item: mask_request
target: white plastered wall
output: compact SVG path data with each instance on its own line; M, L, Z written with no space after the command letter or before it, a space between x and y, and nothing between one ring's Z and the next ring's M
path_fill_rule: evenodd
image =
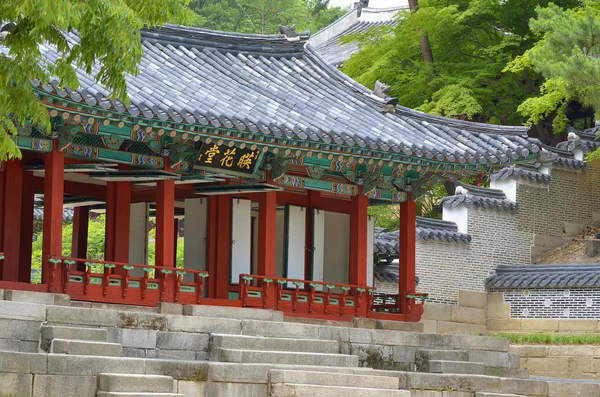
M238 284L240 274L251 274L251 200L232 199L232 234L231 257L231 265L230 284Z
M468 213L469 209L462 205L455 207L444 207L443 209L442 220L449 221L457 223L458 231L462 233L468 233Z
M305 266L305 254L306 215L304 207L294 206L286 206L287 228L287 258L285 258L286 268L286 277L288 278L304 280ZM294 287L294 284L289 284L288 287Z
M277 209L276 218L276 277L284 277L284 232L285 216L283 207Z
M208 198L194 198L185 200L185 215L184 244L184 268L194 270L207 270L206 259L207 252L208 214ZM185 275L185 281L193 281L193 275Z
M129 263L136 264L147 264L148 252L148 238L149 208L148 203L143 202L141 203L135 203L130 205L130 233L129 256ZM132 276L140 277L143 276L143 271L135 269L130 272Z
M325 229L324 234L325 238L324 257L324 281L335 283L348 283L349 277L349 247L350 215L331 212L325 212Z

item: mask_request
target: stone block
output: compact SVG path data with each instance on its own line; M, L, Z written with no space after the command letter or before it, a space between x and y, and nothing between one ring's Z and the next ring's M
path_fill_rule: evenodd
M0 397L28 397L31 395L33 380L33 374L11 373L0 373Z
M19 347L18 351L20 352L31 353L38 353L39 351L39 342L29 341L19 341Z
M124 357L141 358L147 358L146 349L132 348L130 348L124 347L122 350L122 354Z
M202 333L241 334L242 330L241 321L233 319L213 318L189 316L173 316L167 315L168 327L169 331L176 331ZM260 323L263 324L263 329L265 323Z
M205 392L207 396L232 397L238 397L242 396L247 397L263 397L268 395L268 388L266 384L229 383L222 383L206 382L205 387Z
M475 350L469 350L468 354L469 358L468 361L482 363L486 366L493 367L499 367L508 368L510 367L509 360L509 354L506 352L493 351Z
M46 365L46 354L13 352L0 351L0 371L12 373L23 373L42 374L46 373L47 366Z
M421 320L420 322L423 326L423 332L426 333L436 334L437 332L437 325L438 321L436 320Z
M414 389L413 391L412 389L411 397L443 397L442 392L443 391L427 390L420 390Z
M119 343L124 347L137 348L152 349L156 348L157 344L157 337L158 331L153 330L141 329L129 329L121 328L118 330L119 338Z
M241 320L241 330L243 335L255 335L273 337L304 338L319 339L319 326L306 324L279 322L268 322L252 320ZM343 330L357 334L363 331L371 331L360 329L348 328ZM222 332L225 333L235 333L233 332Z
M80 356L74 355L49 354L47 357L47 373L53 375L77 375L81 376L96 375L100 373L119 373L140 374L145 372L145 360L134 358L116 357Z
M363 318L354 318L353 320L353 324L355 328L362 328L373 329L377 328L377 322L375 319Z
M552 358L549 357L545 358L528 358L527 369L531 372L537 374L549 373L554 372L566 372L568 367L569 359L566 357L554 357Z
M39 341L40 337L40 328L42 323L38 321L32 321L8 319L0 318L0 338L3 339L24 340L29 341Z
M358 338L355 336L350 338L351 342L371 343L375 344L397 346L417 346L424 335L420 333L401 332L386 330L364 330L366 331L370 331L370 338L368 333L364 333L363 338Z
M0 300L4 300L5 292L5 290L4 289L0 289Z
M366 388L387 389L397 390L399 387L399 379L394 377L390 377L370 375L362 375L307 371L296 370L292 371L284 370L271 370L269 380L271 384L281 383L321 385L329 386Z
M487 313L485 309L480 309L468 307L456 306L452 306L451 317L451 321L454 322L471 324L486 325L487 321Z
M20 350L20 341L16 339L0 339L0 351L19 352Z
M482 335L487 333L487 327L484 325L470 324L451 322L442 321L438 321L437 328L437 332L440 334L449 334L472 335Z
M406 389L421 389L421 388L433 390L452 390L469 392L482 391L490 391L501 390L501 378L481 375L468 375L446 374L416 373L408 373Z
M318 329L318 334L319 334L318 338L322 340L328 340L344 342L349 342L349 328L344 327L328 326L320 326Z
M428 364L428 371L432 373L439 373L462 374L475 374L482 375L484 371L484 364L477 362L466 362L454 361L434 360L430 360Z
M296 365L310 365L334 367L358 367L358 357L353 355L328 354L266 351L238 350L216 348L214 352L215 361L239 363L272 363Z
M11 290L6 290L5 292L4 299L8 301L16 301L20 302L33 303L45 305L54 305L55 299L55 295L50 293L36 292L31 291Z
M49 350L51 340L56 339L79 340L105 342L107 339L108 334L106 329L99 328L70 327L45 325L41 327L41 339L40 348L45 351Z
M147 374L151 374L169 376L177 380L196 381L205 382L208 378L209 366L210 362L192 361L157 359L145 360L146 364L145 370Z
M167 329L167 317L164 315L150 313L119 312L118 311L117 320L117 328L139 329L158 330L163 331Z
M480 350L495 351L508 352L509 348L509 343L508 339L495 337L462 335L442 335L444 346L448 347L467 350L471 349Z
M593 358L590 356L581 356L577 357L569 357L568 371L574 374L591 373L593 365L592 364Z
M458 290L458 305L464 307L474 308L481 309L486 309L487 305L487 293L485 292L470 291L464 290Z
M487 328L489 332L521 332L521 325L522 319L488 319Z
M421 318L425 320L452 321L452 309L453 305L444 304L427 302L424 306L424 312Z
M33 397L96 397L96 376L71 376L49 375L35 375L33 383Z
M370 397L410 397L412 392L405 390L400 390L378 389L373 388L369 389L346 387L328 386L305 384L272 384L270 388L271 395L276 396L287 396L326 397L334 397L342 395L346 397L363 397L367 392Z
M511 310L511 305L503 303L501 304L497 304L489 304L487 310L487 315L488 319L510 319Z
M326 340L306 339L274 338L267 337L247 336L243 335L211 334L212 346L230 349L255 350L274 351L314 352L315 353L339 353L339 342ZM204 349L194 349L198 351Z
M199 334L180 332L165 332L159 331L157 334L156 343L156 347L160 349L177 350L182 350L199 351L208 349L209 338L209 334Z
M158 311L160 314L171 315L183 315L183 305L181 304L164 302L160 302L158 305Z
M393 354L393 361L396 363L414 363L415 359L415 355L418 347L398 346L392 346Z
M548 357L560 357L564 356L568 357L583 356L594 356L596 352L594 348L590 346L578 346L572 345L556 346L552 345L548 347Z
M521 331L535 331L554 332L558 332L559 320L553 319L521 319Z
M195 354L195 360L200 361L204 361L209 360L209 356L208 352L202 351L196 351Z
M197 381L196 382L192 381L177 381L177 393L185 395L187 397L205 397L205 382Z
M571 397L575 396L598 397L600 394L600 384L585 383L565 382L548 382L548 397Z
M168 376L141 374L132 375L130 374L98 374L98 391L134 393L146 392L159 393L172 393L174 390L174 382L172 378Z
M488 304L500 304L504 303L504 293L502 292L490 292L487 294Z
M71 304L71 299L69 295L63 294L54 294L54 305L63 306L70 306Z
M157 349L157 358L167 359L184 360L188 360L192 361L196 359L196 355L195 351L191 350L171 350Z
M582 333L589 332L597 332L599 329L598 324L600 323L596 320L567 320L561 319L558 323L558 331L561 332Z
M419 332L419 333L423 332L424 327L422 323L408 322L399 321L383 320L376 320L376 327L377 329L397 331L412 332Z
M41 304L14 301L0 300L0 317L4 319L18 319L43 322L46 321L46 306Z
M283 312L272 310L232 307L220 306L198 305L184 305L183 310L183 314L189 316L211 317L235 319L248 320L272 321L283 322Z
M270 370L277 369L278 365L276 364L248 364L230 363L210 362L208 372L208 381L215 382L249 383L262 383L266 384L268 381L268 374Z
M548 354L548 346L538 345L516 345L510 344L510 352L518 354L523 358L538 357L546 357Z
M118 311L109 310L80 308L57 306L47 306L47 321L51 324L70 324L86 326L93 326L116 327Z
M506 378L501 378L501 387L497 390L502 390L502 393L512 393L520 395L531 396L546 396L548 391L548 387L546 382L544 381L528 379Z
M107 356L120 357L122 354L122 346L119 344L100 342L82 341L74 340L54 339L51 344L50 352L57 354L85 355L96 356Z

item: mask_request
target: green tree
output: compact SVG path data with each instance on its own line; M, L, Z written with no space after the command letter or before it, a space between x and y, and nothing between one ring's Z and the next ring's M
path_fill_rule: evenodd
M338 7L327 7L329 1L313 0L192 0L190 6L202 19L203 27L216 30L246 33L274 34L279 33L279 25L289 26L293 24L297 25L297 32L308 30L315 32L330 24L346 12Z
M527 99L518 108L519 112L528 118L529 123L534 124L554 113L554 128L557 132L566 129L568 105L575 100L594 110L596 119L600 119L600 5L599 1L585 0L580 8L572 9L564 9L554 4L536 9L537 18L531 20L530 25L533 32L539 35L539 39L534 46L512 62L506 69L518 73L531 69L545 76L539 95Z
M116 98L126 101L126 89L125 74L135 74L143 51L139 32L144 25L159 25L169 22L194 22L195 16L186 6L188 0L123 0L113 1L91 0L2 0L0 4L0 21L11 22L0 35L0 45L8 49L8 56L0 55L0 160L21 156L11 136L17 133L18 127L29 123L47 131L51 128L47 110L37 101L31 86L31 80L46 82L57 79L63 87L78 88L79 83L75 73L75 65L91 73L94 63L100 66L95 79L111 91ZM60 59L53 64L46 63L40 47L43 43L57 47L61 55ZM64 32L78 35L80 39L77 45L68 42Z
M516 111L518 107L524 100L539 93L539 73L534 70L524 70L520 73L502 73L507 64L532 47L538 38L529 26L529 19L535 15L535 6L547 6L550 0L420 0L418 12L404 11L397 15L399 23L393 28L376 28L364 34L347 36L344 41L359 41L360 51L352 56L344 65L343 71L366 86L374 86L375 81L379 80L391 85L390 95L397 97L401 105L431 113L450 117L501 124L522 124L526 119ZM428 37L432 54L429 61L424 60L420 39ZM578 5L578 0L555 0L560 6L572 8Z

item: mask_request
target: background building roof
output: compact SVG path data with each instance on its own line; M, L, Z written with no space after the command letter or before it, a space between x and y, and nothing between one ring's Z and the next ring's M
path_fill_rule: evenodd
M585 287L595 287L600 286L600 264L580 265L557 264L555 265L526 265L522 266L502 265L497 268L496 274L486 279L486 288L562 288Z

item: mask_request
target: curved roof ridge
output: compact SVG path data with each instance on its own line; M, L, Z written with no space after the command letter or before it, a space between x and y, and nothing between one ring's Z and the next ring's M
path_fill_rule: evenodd
M314 45L318 45L342 33L349 28L355 24L358 20L358 9L354 8L333 22L311 36L310 41L314 43ZM350 22L346 20L353 16L355 17L351 23L341 26L343 22ZM340 27L339 31L333 31L333 27ZM328 35L327 33L332 33Z
M498 288L502 289L509 288L551 288L596 287L600 286L600 264L548 264L534 265L501 265L497 267L495 274L487 278L485 284L487 288Z

